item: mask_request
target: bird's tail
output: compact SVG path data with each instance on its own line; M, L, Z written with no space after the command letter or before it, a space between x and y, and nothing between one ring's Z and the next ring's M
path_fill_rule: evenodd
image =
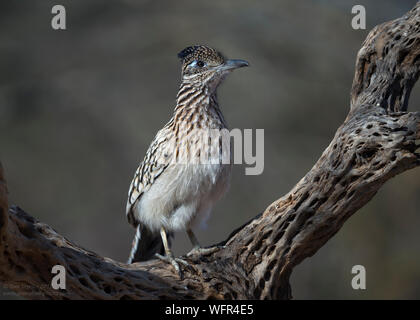
M132 243L132 247L130 253L127 263L130 264L136 262L149 260L153 258L156 253L163 254L165 253L164 246L159 232L153 232L148 228L141 224L137 224L135 236ZM169 243L173 235L172 233L167 235Z

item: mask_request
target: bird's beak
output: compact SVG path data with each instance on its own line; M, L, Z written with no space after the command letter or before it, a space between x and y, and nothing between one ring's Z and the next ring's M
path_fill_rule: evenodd
M249 63L247 61L238 59L229 59L231 60L227 60L220 66L221 70L227 71L229 70L233 70L238 68L245 67L249 66Z

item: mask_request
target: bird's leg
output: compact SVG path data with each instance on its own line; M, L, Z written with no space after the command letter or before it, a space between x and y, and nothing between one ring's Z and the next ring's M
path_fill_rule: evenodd
M187 234L193 246L193 249L187 254L187 258L188 257L194 254L198 254L207 255L215 252L220 250L221 249L225 247L223 246L216 246L208 248L202 248L199 243L196 237L191 228L187 228Z
M200 248L201 247L198 241L198 240L192 230L193 229L188 228L187 231L186 231L189 238L193 246L193 250L196 249Z
M170 248L169 245L166 232L164 228L165 227L161 227L161 231L160 232L165 252L165 256L163 256L157 253L154 255L161 260L171 264L177 272L180 278L183 279L183 274L179 264L180 263L186 266L189 266L187 262L186 261L179 258L174 258L174 257Z

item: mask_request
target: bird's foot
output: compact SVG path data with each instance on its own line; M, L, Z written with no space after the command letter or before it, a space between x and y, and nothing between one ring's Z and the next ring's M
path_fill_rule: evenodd
M154 255L159 259L165 262L169 263L173 266L175 270L178 274L181 280L183 279L183 273L180 267L180 264L184 265L186 267L190 268L190 266L187 261L184 260L180 258L175 258L171 255L161 255L157 253Z
M226 248L226 246L215 246L207 248L199 247L194 247L188 254L187 252L187 257L191 257L190 256L199 254L200 255L208 255L216 252L222 249Z

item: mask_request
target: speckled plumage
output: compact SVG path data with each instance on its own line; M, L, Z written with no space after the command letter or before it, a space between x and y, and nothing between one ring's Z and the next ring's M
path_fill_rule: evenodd
M208 146L201 138L202 133L211 129L226 130L227 126L217 101L216 89L227 73L236 68L247 65L244 60L226 60L217 50L204 46L194 46L184 49L178 55L182 62L182 79L173 115L169 122L157 133L146 154L135 173L129 189L126 212L129 223L137 228L136 234L128 263L151 259L155 253L163 253L164 246L160 238L159 231L168 233L169 238L174 231L187 230L189 236L192 228L202 223L208 216L214 203L222 197L229 185L231 166L220 161L222 154L218 148L207 150ZM210 158L210 162L199 163L190 159L204 154ZM191 240L196 242L195 236L190 236ZM170 253L169 249L165 248L166 254Z

